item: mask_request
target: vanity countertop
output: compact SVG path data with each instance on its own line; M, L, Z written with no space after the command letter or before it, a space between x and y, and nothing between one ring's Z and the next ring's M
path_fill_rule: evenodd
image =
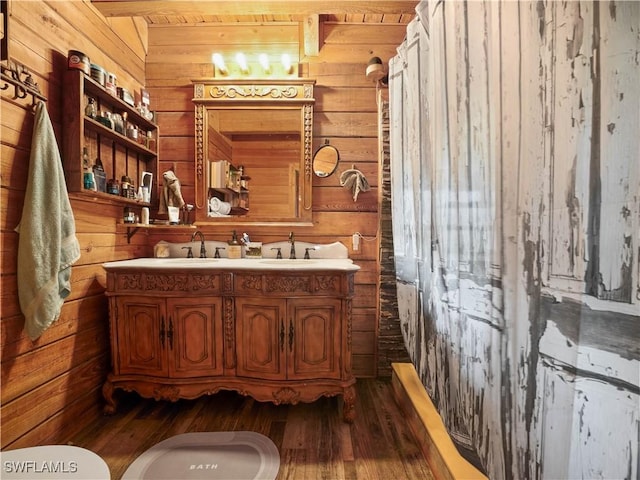
M103 267L108 271L119 269L156 269L169 270L173 269L180 270L246 270L289 271L293 270L308 271L356 271L361 268L349 259L275 259L271 258L253 259L244 258L240 259L216 258L139 258L135 259L103 263Z

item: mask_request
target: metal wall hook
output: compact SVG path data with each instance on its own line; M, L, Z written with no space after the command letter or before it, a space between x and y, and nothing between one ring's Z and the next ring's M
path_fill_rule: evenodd
M7 66L2 63L0 73L0 79L3 83L0 90L7 90L11 84L14 89L13 99L23 99L30 95L32 96L32 105L35 106L38 100L47 102L47 98L40 93L39 86L33 79L33 77L25 66L15 62L8 62Z

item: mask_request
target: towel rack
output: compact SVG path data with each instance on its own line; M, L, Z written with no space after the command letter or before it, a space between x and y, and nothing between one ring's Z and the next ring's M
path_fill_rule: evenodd
M36 105L36 99L47 102L47 98L41 94L38 84L33 80L32 76L24 65L14 62L8 62L8 65L0 65L1 69L0 78L3 83L0 90L7 90L11 84L14 89L14 99L20 99L25 98L30 94L32 97L32 105Z

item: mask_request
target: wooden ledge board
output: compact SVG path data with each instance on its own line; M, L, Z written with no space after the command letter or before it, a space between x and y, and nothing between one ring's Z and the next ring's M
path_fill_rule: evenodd
M439 414L421 382L413 365L409 363L392 363L392 390L396 401L405 415L412 431L435 477L444 480L487 480L486 476L460 455L449 435Z

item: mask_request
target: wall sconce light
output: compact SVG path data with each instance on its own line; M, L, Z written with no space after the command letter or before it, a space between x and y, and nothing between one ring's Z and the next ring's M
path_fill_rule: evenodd
M249 70L247 62L245 55L241 52L240 52L236 54L235 58L238 65L242 74L249 74Z
M265 74L270 74L271 72L271 66L269 62L268 56L264 53L259 54L259 62L263 69Z
M293 72L293 66L291 62L291 59L289 55L285 53L284 55L283 53L281 59L284 70L287 74L292 74Z
M385 70L382 61L379 57L372 57L369 61L367 65L365 74L367 79L377 82L383 80L384 84Z
M223 58L221 54L215 52L212 56L212 60L214 64L214 66L218 68L218 69L222 75L226 75L228 74L228 70L226 66Z

